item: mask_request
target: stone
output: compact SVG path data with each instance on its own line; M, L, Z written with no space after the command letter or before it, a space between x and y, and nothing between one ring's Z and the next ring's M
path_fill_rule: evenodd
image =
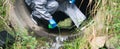
M99 37L95 37L90 41L91 49L98 49L104 46L104 45L106 41L106 36L101 36Z

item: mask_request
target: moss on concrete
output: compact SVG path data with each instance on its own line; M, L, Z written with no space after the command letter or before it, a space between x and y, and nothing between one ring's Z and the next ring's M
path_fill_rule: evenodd
M58 27L63 28L68 28L72 26L72 20L69 18L68 18L64 20L59 22L58 25Z

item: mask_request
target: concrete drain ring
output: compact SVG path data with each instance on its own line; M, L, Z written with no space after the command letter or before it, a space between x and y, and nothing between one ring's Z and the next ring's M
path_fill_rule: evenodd
M21 27L26 28L30 31L34 31L36 35L44 37L47 37L56 38L56 36L59 36L53 33L49 33L42 27L38 26L35 24L33 22L30 16L30 13L28 11L26 6L25 5L24 0L16 0L14 6L13 4L14 8L11 8L13 9L9 11L11 11L10 14L10 20L12 20L11 23L13 23L13 26L15 24L19 24ZM82 34L80 33L76 33L78 34L66 35L65 36L69 38L67 39L72 38L70 39L74 38L73 39L77 36L80 36ZM15 19L13 19L13 18L14 18Z

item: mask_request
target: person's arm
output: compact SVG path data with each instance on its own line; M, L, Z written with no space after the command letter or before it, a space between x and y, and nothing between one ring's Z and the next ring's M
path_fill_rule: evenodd
M42 19L48 20L49 23L48 28L52 29L56 27L57 25L55 21L52 17L51 15L47 10L45 6L46 6L47 2L47 0L33 0L31 4L31 7L33 11L32 10L32 15L39 18L44 18Z
M52 17L50 13L49 13L45 7L46 3L47 5L47 0L33 0L30 6L31 7L33 11L32 10L32 15L35 16L39 18L45 18L43 19L48 20L52 19Z

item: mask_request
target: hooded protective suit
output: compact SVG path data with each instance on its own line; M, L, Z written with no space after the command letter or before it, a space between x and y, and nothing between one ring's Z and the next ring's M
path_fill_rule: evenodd
M82 14L82 12L78 9L80 8L76 8L78 7L74 4L70 4L71 2L72 1L74 2L76 0L29 0L25 0L26 4L32 9L32 11L31 15L40 19L44 19L49 21L49 23L54 24L55 24L54 26L53 24L54 28L56 25L55 23L56 23L53 19L51 15L52 14L56 11L56 10L61 11L65 13L70 17L77 27L79 27L79 25L83 22L81 21L85 20L86 16L85 18L84 14Z
M37 17L41 19L42 18L46 20L48 20L52 19L51 13L52 15L57 9L59 5L57 1L53 0L25 0L26 3L29 7L30 5L30 7L32 10L32 16L33 16Z

